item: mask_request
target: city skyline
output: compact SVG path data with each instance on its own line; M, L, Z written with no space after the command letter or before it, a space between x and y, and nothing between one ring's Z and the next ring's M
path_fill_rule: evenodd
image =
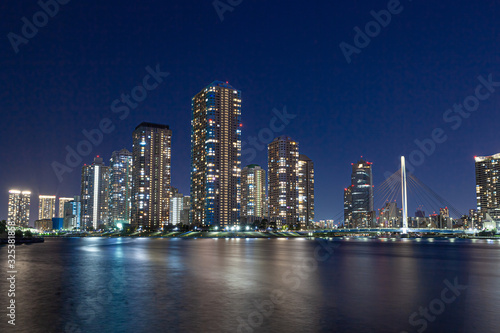
M131 200L126 198L129 194L124 193L125 199L121 199L121 207L115 209L115 214L112 213L113 207L113 189L114 187L111 181L112 167L116 163L121 170L115 171L119 176L115 182L120 183L124 181L132 183L132 177L131 173L132 165L132 154L125 147L119 151L113 151L109 160L111 166L106 166L103 159L98 156L94 158L94 162L90 165L84 164L82 167L82 181L81 185L82 197L86 197L83 193L85 187L88 187L87 192L95 192L92 184L86 185L84 179L94 179L101 178L104 180L99 179L102 189L96 192L102 192L97 201L101 208L94 209L92 203L88 204L93 215L84 214L83 209L80 215L82 220L81 226L92 226L95 228L101 224L109 226L115 226L119 223L121 224L130 222L132 218L131 214L126 212L132 209L126 207L122 201L129 202L131 207ZM478 193L477 204L474 208L460 210L460 215L455 210L455 219L468 214L469 218L476 215L476 209L480 216L485 213L490 214L493 218L498 218L498 197L494 188L488 188L482 191L480 190L491 182L497 187L498 177L498 169L500 153L497 153L490 156L474 156L476 168L476 192ZM273 142L288 141L292 142L294 147L293 154L299 156L295 158L295 162L290 168L290 170L297 170L295 174L296 178L293 184L287 182L291 187L297 187L296 194L291 195L296 202L295 207L296 212L291 215L297 216L297 221L301 220L300 224L303 228L310 223L303 223L304 214L309 214L307 205L300 204L300 198L304 196L306 189L304 185L300 186L300 182L301 175L308 184L312 179L312 195L308 195L307 203L312 196L312 203L310 210L314 217L314 169L312 160L303 154L298 154L298 143L293 141L290 137L283 135L274 139L269 146L273 147ZM352 223L347 220L352 219L353 205L350 201L356 201L352 196L352 191L355 182L358 182L355 175L361 170L362 175L366 173L362 170L367 168L368 172L362 179L368 179L370 191L368 208L364 209L374 213L370 217L370 221L358 225L364 227L377 226L377 214L374 205L372 166L373 162L367 162L363 160L363 156L361 156L361 160L355 163L351 163L352 168L351 179L353 184L344 189L344 196L343 219L338 217L333 220L331 218L326 220L332 221L336 224L349 226ZM57 197L53 195L39 195L38 220L46 220L56 216L62 218L64 214L60 207L65 207L65 203L71 201L80 196L76 196L72 198L62 197ZM168 152L165 156L170 164L170 149L171 131L167 125L162 125L143 122L135 128L134 134L140 127L158 128L152 132L161 129L167 129L167 140ZM166 187L168 194L168 201L171 196L178 196L178 190L169 183ZM276 221L276 217L271 217L268 196L265 197L266 205L264 210L268 213L262 218L268 218L272 221ZM159 217L158 220L170 223L171 214L168 212L172 205L168 204L163 205L166 209L164 216L168 216L168 218ZM443 207L438 209L440 215L450 217L448 207ZM28 198L32 193L28 191L9 190L10 196L16 193L21 194L29 193ZM494 202L481 212L481 204L484 206L485 199ZM384 211L388 207L392 207L390 202L386 202L384 207L378 208L379 214ZM242 168L241 171L250 168L259 168L261 167L253 163ZM102 175L95 177L95 171L96 165L102 169ZM423 206L416 204L415 217L420 213ZM101 216L98 223L93 223L93 216ZM435 211L429 212L428 217L437 216ZM163 223L159 222L152 225L159 228ZM143 142L137 141L137 146L143 147ZM170 167L167 167L168 173L167 179L170 179ZM56 200L58 200L59 209L56 214ZM126 192L127 186L121 186L121 190ZM269 179L265 177L267 187L270 183ZM113 218L114 215L119 215L119 221ZM311 173L309 177L304 177L304 173ZM314 222L326 221L325 219L319 219ZM290 153L286 147L285 155ZM265 175L267 170L260 169ZM91 201L95 202L92 195L90 195ZM10 208L12 199L8 199ZM290 219L286 224L293 224ZM180 198L191 198L180 195ZM141 140L144 140L144 130L143 133ZM151 166L142 162L146 166L150 168ZM409 211L408 217L413 216ZM283 146L276 150L283 150ZM132 191L132 184L128 190ZM277 163L274 168L280 167ZM162 140L152 139L157 142ZM123 164L131 164L127 166L123 166ZM179 221L179 215L175 218ZM191 221L187 217L185 221ZM315 221L312 217L309 221ZM394 208L390 208L391 212L395 209ZM210 223L201 225L212 225ZM177 203L175 207L180 207ZM133 224L139 226L142 224ZM280 222L279 225L285 224ZM446 214L442 213L446 210ZM391 213L391 216L396 213ZM354 226L359 224L352 224Z
M4 143L15 136L17 145L2 150L4 160L15 159L1 170L10 177L0 179L0 202L7 202L9 188L28 188L35 198L42 193L68 198L78 194L80 164L90 164L95 155L108 156L115 150L131 146L130 131L142 121L168 124L174 129L173 148L178 154L172 163L172 185L189 194L189 176L191 97L214 79L228 81L243 92L242 117L242 166L253 163L266 166L267 160L264 148L273 136L292 135L315 163L316 183L315 219L329 219L342 209L342 193L331 188L343 189L349 172L344 166L362 155L374 163L374 185L383 183L385 173L397 171L399 157L420 150L426 160L415 168L415 173L438 192L463 210L475 207L474 156L487 156L499 152L494 125L497 119L498 87L493 85L490 98L483 100L475 113L447 122L442 118L474 92L481 76L485 80L500 81L496 68L498 45L490 42L496 38L490 27L496 23L490 3L476 4L441 2L437 11L429 4L405 4L405 10L359 54L353 54L351 64L347 63L339 45L343 40L351 45L355 33L352 28L371 20L370 11L378 9L375 3L358 3L355 10L337 10L337 4L313 4L305 9L293 3L288 10L301 16L319 12L315 21L306 18L305 25L316 27L318 21L322 26L303 36L298 27L281 19L274 21L269 17L279 17L281 7L273 3L266 7L267 21L281 42L275 43L276 38L260 38L268 28L260 27L248 34L244 47L236 50L223 42L245 32L260 9L249 4L239 6L220 23L215 11L212 18L205 12L213 11L210 2L190 11L197 19L191 28L174 18L166 24L152 27L148 16L158 18L153 7L143 7L136 13L139 24L153 37L142 47L117 50L113 43L100 42L107 46L102 54L91 52L96 41L78 27L85 24L76 14L89 10L81 4L71 3L27 45L21 45L19 55L6 48L2 49L2 79L9 84L3 97L8 128L1 133ZM104 134L101 141L76 167L69 165L60 182L52 167L53 162L65 163L67 147L76 150L80 141L106 118L112 119L113 130ZM110 106L124 94L130 94L146 75L157 71L171 74L147 81L149 86L156 86L142 102L119 103L114 112ZM24 6L17 4L10 8L6 20L1 26L6 34L21 23L19 18L40 8L34 3ZM125 45L135 33L134 26L122 27L116 23L109 32ZM95 36L100 29L108 29L110 13L101 8L95 11ZM468 19L470 14L481 18L474 29L464 29L456 18ZM84 47L75 52L74 45L53 43L52 36L65 40L83 40ZM437 127L443 129L446 141L428 141ZM187 39L199 47L200 58L192 53L175 51L188 49ZM30 216L37 216L37 200L33 199ZM114 7L125 15L131 3ZM174 37L186 28L188 34L184 40ZM7 205L0 205L0 214L7 217ZM26 157L20 157L13 149L26 150ZM59 68L62 54L68 60ZM32 167L31 159L37 160L38 168ZM177 4L176 10L183 10L185 4ZM450 12L449 16L440 15L440 10ZM332 20L326 13L334 13L336 19ZM205 34L219 38L204 39ZM55 33L64 26L64 34ZM344 3L349 9L355 5Z
M497 294L500 247L500 143L497 125L500 120L500 69L499 1L338 0L334 1L144 0L71 1L67 0L4 1L0 23L0 107L3 127L0 131L0 246L7 251L0 287L4 295L2 328L25 332L297 332L490 332L500 325Z

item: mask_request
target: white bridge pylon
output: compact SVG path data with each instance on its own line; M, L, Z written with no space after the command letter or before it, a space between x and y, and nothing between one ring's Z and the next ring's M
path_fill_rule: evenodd
M402 233L406 234L408 229L407 210L407 189L406 176L405 157L401 155L401 178L402 206L402 215L403 213L402 220L403 218Z

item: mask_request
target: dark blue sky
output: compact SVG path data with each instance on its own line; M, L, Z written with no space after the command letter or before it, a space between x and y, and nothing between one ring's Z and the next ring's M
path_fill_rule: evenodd
M59 8L59 12L15 53L7 35L12 32L21 36L22 16L31 19L40 8L36 1L4 0L1 5L0 77L1 143L0 218L7 218L8 188L30 189L33 193L31 222L38 217L38 193L71 196L79 194L81 167L74 168L59 182L51 166L54 161L64 163L67 146L75 148L84 137L81 131L96 129L103 118L110 118L115 127L83 161L88 164L96 154L109 158L112 151L131 147L131 132L139 122L148 121L168 124L173 131L172 164L172 184L189 194L190 103L192 96L214 80L227 81L242 91L243 141L269 127L275 108L297 116L277 135L288 134L300 143L300 152L314 160L316 176L316 219L332 218L342 211L342 189L350 183L351 164L362 155L374 164L375 185L384 181L384 173L397 171L400 154L408 155L417 148L414 141L428 139L435 128L442 128L448 138L414 171L416 175L462 211L475 207L474 155L489 155L500 151L498 135L500 87L454 130L442 119L445 111L474 93L480 75L499 81L499 1L401 1L402 9L380 33L348 63L338 45L342 42L353 44L356 26L363 28L373 19L369 11L387 9L388 1L243 1L220 20L210 0L161 1L157 0L89 2L73 0ZM110 108L112 102L142 82L147 66L154 67L171 74L122 120ZM267 164L266 149L250 160L244 155L244 163Z

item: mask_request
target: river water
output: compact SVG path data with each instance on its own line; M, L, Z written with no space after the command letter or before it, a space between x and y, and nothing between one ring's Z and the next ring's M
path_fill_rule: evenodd
M0 332L258 332L499 332L500 323L500 241L431 239L426 240L345 239L336 241L301 239L158 239L136 238L55 238L40 244L16 246L16 326L7 325L8 283L4 277L0 282L2 317ZM3 255L2 276L6 276L7 251L4 245L0 251Z

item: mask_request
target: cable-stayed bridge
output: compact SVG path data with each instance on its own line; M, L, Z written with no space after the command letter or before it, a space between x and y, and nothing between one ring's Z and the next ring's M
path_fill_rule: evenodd
M401 168L385 179L383 183L374 189L374 207L383 207L375 211L379 213L373 223L364 226L360 228L342 228L337 232L387 232L407 234L408 232L413 233L460 233L458 229L453 229L453 221L465 215L465 214L411 173L407 173L405 165L405 159L403 155L401 158ZM409 217L408 210L408 201L414 206L419 208L423 215L419 217ZM344 219L344 210L335 216L334 220L338 221ZM433 212L429 216L425 216L424 211ZM388 215L389 206L392 210Z

